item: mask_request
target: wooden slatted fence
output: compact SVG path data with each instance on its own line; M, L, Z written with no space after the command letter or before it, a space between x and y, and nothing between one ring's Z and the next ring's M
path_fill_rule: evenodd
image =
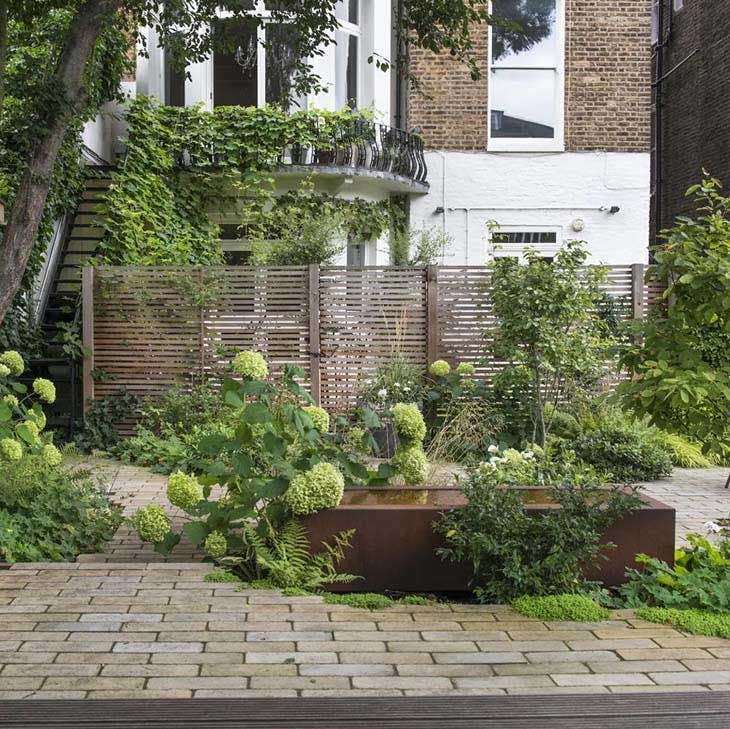
M140 396L157 394L174 385L221 377L235 353L245 348L263 352L275 370L286 362L302 367L315 400L334 412L343 410L353 403L360 381L397 350L413 363L424 365L436 359L478 363L478 373L487 378L503 364L489 358L485 331L493 320L489 267L481 266L373 267L312 266L288 267L86 267L83 278L83 337L89 354L84 361L84 403L118 392L122 387ZM609 268L605 289L621 318L642 317L662 288L644 283L644 266L637 264Z

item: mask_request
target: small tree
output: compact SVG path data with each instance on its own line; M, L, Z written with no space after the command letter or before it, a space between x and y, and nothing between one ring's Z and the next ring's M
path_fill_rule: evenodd
M597 313L596 304L601 295L600 283L606 278L604 269L585 266L588 254L584 242L569 242L549 262L533 249L525 252L526 264L521 264L513 257L495 259L492 279L495 323L485 333L493 343L493 352L497 359L508 363L494 379L495 391L516 422L531 426L531 440L544 446L552 424L552 417L557 405L594 386L605 372L612 341L606 326Z
M679 217L675 226L661 234L666 241L655 249L655 264L647 269L647 279L669 282L662 298L667 305L653 312L645 321L636 322L637 341L623 350L621 363L632 377L618 388L624 405L640 415L648 415L655 424L665 429L695 437L703 443L705 451L727 457L730 451L730 198L723 195L720 181L708 178L688 190L687 195L696 198L697 218Z

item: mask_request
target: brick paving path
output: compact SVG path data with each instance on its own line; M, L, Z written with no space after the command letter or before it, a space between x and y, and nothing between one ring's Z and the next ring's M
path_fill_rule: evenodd
M518 617L509 607L468 605L400 606L377 612L327 605L316 597L283 597L275 591L240 591L236 585L205 583L206 565L191 563L143 564L22 564L0 573L0 698L135 698L369 695L486 694L730 690L730 640L686 636L672 629L635 620L629 611L616 612L612 620L596 624L544 622Z
M20 564L0 573L0 698L138 698L368 695L485 694L730 690L730 641L692 636L635 619L630 611L615 611L612 620L597 624L546 622L524 619L507 607L466 605L402 606L374 612L324 604L319 597L284 598L277 592L240 590L237 585L205 583L203 577L211 568L198 562L191 545L185 545L167 561L138 540L130 528L122 527L102 555L84 555L74 564ZM730 493L724 490L725 469L677 470L671 479L646 485L646 492L678 508L678 538L729 511ZM133 466L100 462L93 464L111 478L110 496L129 514L147 503L167 504L164 493L167 478ZM184 517L173 511L177 523Z

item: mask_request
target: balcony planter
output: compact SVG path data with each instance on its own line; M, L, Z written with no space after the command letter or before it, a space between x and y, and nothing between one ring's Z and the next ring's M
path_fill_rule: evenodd
M341 571L360 575L365 578L344 586L332 586L333 590L349 591L462 592L469 589L471 570L468 564L442 561L435 550L445 544L443 538L432 527L442 511L465 504L464 497L457 488L366 487L347 489L343 503L336 508L312 514L304 519L312 544L318 544L341 530L356 529L352 547L339 567ZM673 564L675 536L675 509L644 495L644 507L614 523L603 535L601 541L615 543L617 547L606 552L608 559L586 573L586 578L603 581L609 587L625 582L625 569L634 565L634 556L641 552ZM525 487L527 511L537 514L558 506L543 501L544 488Z

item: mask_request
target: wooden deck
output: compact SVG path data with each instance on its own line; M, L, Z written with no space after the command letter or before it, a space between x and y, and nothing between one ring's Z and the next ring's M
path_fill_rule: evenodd
M254 729L411 729L473 729L486 727L493 729L647 729L654 726L663 729L717 729L730 726L730 691L679 694L663 693L620 695L584 695L492 697L347 698L307 699L248 699L53 701L0 701L0 726L4 729L39 727L89 729L93 727L136 729L155 727L182 729L204 727Z

